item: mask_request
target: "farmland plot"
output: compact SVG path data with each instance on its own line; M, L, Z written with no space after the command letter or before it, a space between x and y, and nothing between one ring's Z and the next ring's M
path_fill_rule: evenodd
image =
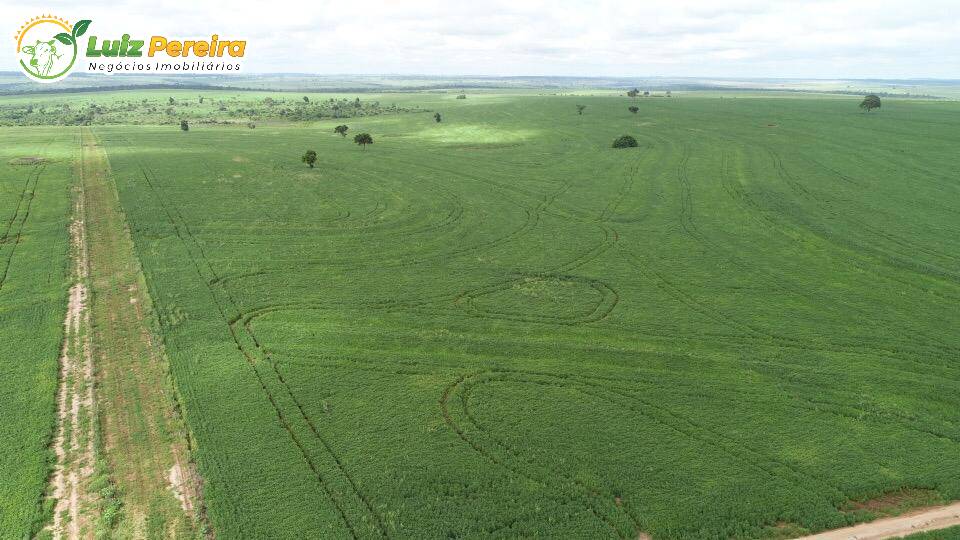
M660 538L783 536L842 526L887 511L869 500L904 489L926 503L960 498L960 252L959 107L952 103L894 101L877 114L861 114L850 99L646 99L632 116L625 97L476 96L457 104L452 96L410 97L444 114L440 125L427 115L352 119L350 133L370 132L376 143L364 151L332 132L335 122L255 128L98 127L158 316L205 488L208 517L221 537L635 537L642 532ZM624 132L636 136L640 148L615 151L609 143ZM320 155L315 170L297 161L307 148Z
M42 503L51 463L48 452L55 420L58 360L63 331L64 311L66 306L69 244L67 230L70 217L70 187L72 183L72 161L76 153L75 135L56 128L25 128L0 130L0 370L0 411L3 415L0 430L0 537L21 538L39 529L49 510Z

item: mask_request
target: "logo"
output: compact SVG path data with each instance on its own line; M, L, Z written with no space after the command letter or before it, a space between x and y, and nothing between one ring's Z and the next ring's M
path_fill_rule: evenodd
M91 22L90 20L82 20L71 26L67 20L50 15L32 18L21 26L16 35L16 54L21 69L30 79L42 83L50 83L66 78L75 64L79 53L78 38L85 33Z
M91 20L84 19L71 26L67 20L51 15L43 15L30 19L21 26L16 35L16 55L22 72L32 80L42 83L52 83L66 78L76 65L82 65L87 73L178 72L185 73L208 72L238 72L241 68L240 60L245 56L246 41L223 39L214 32L209 39L177 40L154 34L149 40L132 38L129 33L123 33L120 39L99 38L93 34L80 41L91 25Z

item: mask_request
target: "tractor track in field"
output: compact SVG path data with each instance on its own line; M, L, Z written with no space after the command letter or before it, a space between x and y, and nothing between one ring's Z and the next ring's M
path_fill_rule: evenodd
M427 258L409 259L396 264L378 264L381 269L415 265L456 256L485 252L498 246L515 240L538 225L541 214L549 212L549 207L573 185L572 181L564 182L550 193L535 195L541 201L534 207L513 199L495 182L481 178L467 175L472 179L488 185L509 201L519 206L525 211L526 219L522 226L506 235L487 242L459 249L437 253ZM548 269L533 274L544 276L550 276L559 273L568 273L595 260L614 247L619 238L617 231L602 222L571 217L564 214L555 214L567 220L573 219L579 223L598 227L603 234L602 239L584 252L569 260ZM448 301L459 307L463 304L462 300L477 293L483 294L495 290L503 290L523 279L523 275L455 294L439 295L431 299L417 298L406 302L386 300L374 303L375 307L407 309L421 307L429 303ZM574 324L598 321L606 317L619 300L619 293L607 283L594 285L609 302L605 301L589 316L573 321ZM295 303L288 305L267 305L245 313L242 317L249 330L249 322L264 312L274 312L287 309L323 309L321 304ZM550 317L529 319L519 316L501 317L494 313L468 312L472 316L547 323L568 324L572 322ZM434 171L456 173L439 167L403 162L409 165L415 165ZM231 276L220 279L221 284L240 276ZM562 275L580 281L588 278ZM272 272L258 272L254 275L267 275ZM344 267L327 262L326 266ZM596 280L586 280L592 283Z
M514 474L541 485L549 486L551 480L549 476L538 475L529 471L509 457L505 458L488 449L466 433L450 412L450 403L453 393L463 386L468 378L480 376L485 372L478 372L470 375L463 375L445 387L439 402L442 416L447 426L462 440L482 456L496 465ZM625 533L615 524L603 509L604 504L592 498L589 490L584 487L579 481L573 479L578 487L579 493L573 495L584 499L584 507L597 519L610 528L617 538L625 540L633 536ZM515 458L523 456L500 442L501 447L506 448ZM463 408L464 414L468 417L465 397L458 398ZM555 484L553 488L562 491L563 487ZM610 495L610 504L614 504L614 497ZM524 458L529 464L537 465Z
M462 293L454 299L455 305L477 317L524 322L555 324L571 326L600 321L610 314L619 301L619 295L616 290L603 281L575 276L549 273L545 274L530 273L521 275L518 279L473 290L467 293ZM473 300L480 297L498 292L510 290L513 285L527 279L534 279L545 280L550 279L567 282L584 284L599 293L600 299L588 310L582 313L565 316L561 315L512 313L480 308L473 305Z
M757 469L772 477L777 478L816 497L824 498L820 495L825 489L836 497L844 497L837 488L820 479L802 472L785 462L765 453L753 449L709 427L703 426L687 416L676 413L639 396L635 390L590 380L590 378L569 375L557 376L553 374L507 369L481 372L460 378L445 391L441 402L448 425L452 420L449 410L450 395L458 394L463 411L464 419L509 453L528 461L520 452L492 435L470 412L469 403L472 388L477 385L500 381L570 389L634 412L684 436L698 441L717 450L747 467ZM585 486L562 469L552 468L554 474L578 485L587 493L598 488ZM631 515L631 520L639 529L640 521L637 516ZM462 437L463 427L450 425ZM608 498L611 503L614 497L612 493L608 493ZM478 444L474 441L471 446Z
M603 224L587 223L599 226L604 234L603 239L585 252L571 259L539 272L517 272L514 277L464 291L437 295L430 297L419 297L406 300L387 299L370 302L343 302L335 303L297 302L282 304L269 304L246 310L237 319L250 329L250 323L256 318L268 313L311 309L320 310L340 306L367 307L390 310L413 310L448 302L467 315L476 317L548 324L575 325L600 321L607 317L619 303L620 295L616 288L602 281L566 273L592 262L614 247L618 239L617 231ZM542 278L554 278L585 283L600 293L602 298L594 310L584 316L571 318L548 316L525 316L521 314L503 315L494 312L466 309L470 298L505 290L529 277ZM254 275L268 275L261 271Z
M930 267L930 263L904 258L898 253L876 248L870 248L859 241L839 239L821 224L815 223L803 216L794 216L793 225L785 225L782 218L776 218L741 190L737 193L726 190L739 203L744 203L773 229L777 230L789 238L795 240L796 234L788 231L786 227L800 228L812 234L834 252L844 256L844 260L856 268L882 279L895 282L950 301L960 301L960 296L921 287L911 281L900 279L876 270L872 265L898 269L938 280L945 285L957 287L958 274L937 268L935 272L925 271L923 267ZM815 194L787 170L779 153L767 144L759 144L758 148L768 153L777 176L799 200L810 202L819 212L828 216L830 220L852 223L855 230L861 230L901 247L925 253L932 256L957 260L955 256L949 255L912 244L907 240L879 229L861 220L856 219L831 207L830 202ZM849 181L842 173L819 163L813 163L844 181ZM742 145L741 141L721 136L727 143ZM862 260L858 262L849 257L851 253ZM722 181L723 187L728 188L727 182ZM786 216L790 216L790 212L782 212ZM746 199L736 197L742 194ZM866 261L873 264L865 266Z
M629 388L585 376L565 375L517 370L502 369L495 371L483 371L462 375L444 389L440 399L441 414L449 427L476 451L494 463L524 477L549 486L549 481L526 466L512 462L518 460L536 469L551 469L553 475L577 485L585 497L597 497L597 487L584 485L561 469L537 462L493 435L469 412L470 389L479 384L501 381L540 385L571 389L643 416L686 437L699 441L750 468L754 468L806 492L830 506L848 498L840 489L822 478L805 473L789 463L763 451L755 449L685 415L674 412L640 396L637 388ZM895 537L925 530L939 529L960 524L960 502L947 506L924 510L897 518L889 518L810 536L811 540L877 539ZM804 404L794 404L815 412L846 415L822 408L823 402L808 401L797 395ZM957 444L960 439L913 426L904 421L902 427L936 437L944 437ZM640 532L642 519L619 504L614 509L622 509ZM620 537L624 536L601 512L600 508L592 507L591 511L615 530ZM463 420L457 421L457 415L451 412L451 403L456 403ZM477 431L474 436L464 429L463 422L469 423ZM477 438L476 433L486 438L499 452ZM703 389L690 387L691 395L701 394ZM613 498L613 493L605 493L601 500ZM739 391L731 390L732 395L740 395Z
M600 220L608 223L627 224L635 225L646 221L650 216L650 212L654 207L659 194L660 183L651 181L646 182L647 190L643 199L643 206L638 216L616 218L618 209L633 191L648 153L643 153L629 169L629 175L617 195L606 206L600 216ZM643 171L645 176L649 179L656 179L668 166L671 156L671 150L674 143L668 139L649 134L643 134L639 137L649 140L650 148L655 148L659 150L657 157L650 166Z
M779 153L771 148L765 147L770 154L779 177L797 196L810 202L822 213L828 215L830 219L853 224L855 229L886 240L894 245L914 251L919 251L941 257L946 255L928 250L896 235L881 230L863 221L851 217L845 213L838 211L831 206L830 202L812 192L795 176L786 168ZM861 242L853 239L843 242L838 239L833 240L839 244L885 265L929 277L934 277L947 282L955 287L960 285L960 273L936 267L929 263L920 263L918 266L917 261L896 251L868 246ZM815 227L809 223L805 226L814 233L824 237L833 237L825 227ZM956 256L947 257L956 260Z
M263 350L255 335L248 329L241 326L243 334L239 333L236 324L245 311L225 287L206 255L201 244L193 235L184 217L176 207L172 206L152 179L156 174L142 163L138 163L142 176L148 187L155 195L169 221L208 290L233 340L247 363L252 369L261 387L276 413L279 421L303 457L353 538L362 538L363 532L356 530L359 524L355 524L357 511L370 515L374 520L378 534L385 538L389 537L383 518L357 484L330 443L321 433L280 373L276 365ZM310 444L297 434L294 424L302 422L320 447ZM341 476L342 488L331 484L334 480L322 466ZM344 500L338 495L345 487L357 500ZM268 370L260 369L259 357L270 366ZM332 463L325 464L317 462L325 454ZM294 411L287 410L292 405Z
M12 215L0 240L0 254L4 253L4 248L9 246L9 253L4 257L0 255L3 261L3 270L0 274L0 290L1 292L7 279L14 256L20 244L23 234L25 225L29 217L39 180L46 166L45 164L34 165L25 183L13 215ZM11 238L11 231L14 236Z
M897 152L865 152L863 146L840 138L813 135L813 138L820 144L831 146L842 154L849 155L863 162L871 161L896 166L901 164L894 158ZM941 171L929 168L925 163L910 163L910 171L920 174L915 175L915 179L925 181L929 187L945 194L955 195L960 189L960 185L956 184L956 178L945 174ZM929 180L939 180L933 183ZM898 145L898 149L903 147Z
M877 356L914 363L921 368L928 368L927 364L910 354L919 351L929 352L930 346L921 347L911 344L903 343L868 345L863 343L847 344L834 340L830 335L811 335L803 339L786 336L741 321L735 316L723 310L715 308L708 302L702 301L683 291L650 265L641 262L637 255L624 248L622 252L626 260L643 274L654 277L653 281L656 286L690 309L728 327L745 333L747 335L736 335L727 337L735 342L747 343L746 338L753 345L769 344L784 349L793 349L817 352L827 352ZM825 340L812 342L809 338L822 338Z
M677 176L681 190L680 205L680 221L682 229L692 238L705 248L718 254L745 271L761 277L771 285L787 294L796 295L809 300L812 296L798 287L782 281L767 271L754 268L737 257L728 254L719 246L707 240L697 226L694 216L692 197L692 187L686 172L690 154L689 148L685 147L682 157L677 169ZM782 343L791 343L804 349L803 340L777 334L752 325L746 325L754 334L758 333ZM690 298L679 298L679 289L672 286L668 288L672 295L688 306L694 307L703 314L715 311L701 302ZM868 346L863 344L857 344L858 348L866 348L888 356L903 359L901 347ZM955 354L957 350L944 344L937 345L925 343L919 348L936 350L940 354ZM725 312L707 316L713 319L735 325L741 324ZM665 276L660 275L657 283L667 283ZM901 343L896 344L915 348L916 344ZM641 263L635 258L632 262L635 266ZM831 344L842 348L842 344ZM721 170L722 175L727 171ZM628 250L623 252L632 254ZM757 216L758 220L763 216Z
M765 392L713 387L708 391L718 395L718 399L757 403L777 397L787 396L798 401L791 406L811 412L828 414L863 422L869 422L882 425L894 422L904 429L941 439L960 445L960 425L950 425L944 430L922 425L911 415L869 406L861 402L858 392L835 390L829 396L813 398L802 391L802 384L793 387L784 386ZM659 381L660 375L656 377L644 375L625 378L619 377L566 373L560 374L533 370L498 368L494 373L519 377L543 377L585 385L613 393L622 393L624 397L646 403L644 399L636 395L641 388L670 388L672 392L697 397L706 391L702 385L689 382L681 378L670 380L669 384ZM278 362L301 365L321 365L332 368L356 369L389 374L426 374L430 372L415 370L411 366L449 367L445 364L419 361L409 365L404 363L402 368L387 368L366 364L361 357L352 358L353 364L345 365L336 361L345 359L339 355L335 357L298 352L274 351L278 356L296 356L315 360L309 364L285 359ZM891 370L892 378L901 373L897 370ZM797 367L790 365L791 370Z
M480 176L472 175L440 166L407 161L391 156L390 161L406 166L468 179L482 183L509 202L516 205L524 211L525 219L519 227L503 236L477 244L451 250L436 251L427 257L406 257L394 262L385 263L381 260L339 263L324 259L313 261L297 260L301 264L321 264L327 267L335 267L347 270L354 270L368 267L368 263L376 262L379 268L397 268L414 266L420 264L485 252L502 245L516 241L539 224L540 218L562 193L570 189L574 181L561 182L559 187L550 193L545 194L524 190ZM439 191L448 195L458 202L460 209L457 220L461 219L465 208L459 196L438 182L428 180ZM403 236L433 230L434 226L423 230L405 231L389 231L388 236L398 235ZM522 195L540 201L536 206L519 200L509 192L518 192ZM233 279L227 275L224 280ZM277 152L267 152L278 156ZM573 159L567 156L566 160Z
M721 185L729 196L739 205L746 210L746 214L763 227L777 233L792 242L798 241L796 226L791 227L775 217L751 196L733 179L729 169L732 160L724 153L721 161L720 174ZM795 294L809 301L819 300L823 297L807 291L785 279L784 276L775 276L764 270L756 270L757 275L761 275L771 285L791 294ZM931 349L943 354L954 354L960 351L943 343L937 336L928 336L918 329L914 331L919 335L923 335L928 341L922 344L907 342L900 342L904 345ZM845 256L844 261L863 272L867 272L880 279L916 288L916 284L880 272L871 266L865 266ZM857 312L864 318L872 321L881 328L890 324L876 318L876 314L856 306L843 299L834 297L834 301ZM817 238L841 254L850 254L850 251L815 233ZM746 271L750 271L747 265L738 259L731 258L732 261ZM934 290L923 290L945 299L950 299ZM938 346L930 342L938 342Z
M386 224L381 221L372 221L368 223L371 217L383 212L387 207L386 203L378 199L375 204L375 208L362 216L368 221L363 221L359 226L324 228L317 229L311 232L324 231L340 234L345 233L368 232L374 233L380 237L407 236L415 234L428 233L442 230L461 221L464 215L465 208L462 198L450 189L437 182L430 181L434 188L451 202L452 209L437 222L423 225L417 225L412 229L405 229L394 227L386 230L364 231L376 227L383 228ZM273 169L255 160L245 162L248 166L257 168L265 172L271 172ZM357 170L352 174L376 180L376 176L369 171ZM382 187L373 188L387 197L397 198ZM201 160L205 167L213 174L218 174L207 161ZM266 154L283 157L282 153L265 150L260 150ZM344 211L348 217L351 213L348 209ZM215 149L213 145L207 145L208 148ZM329 265L329 260L323 263Z

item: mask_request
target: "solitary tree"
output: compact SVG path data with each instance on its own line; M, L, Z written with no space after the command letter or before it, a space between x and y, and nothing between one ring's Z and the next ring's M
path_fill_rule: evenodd
M202 96L199 96L199 103L202 104L203 104L204 100L204 96L200 95Z
M627 92L627 95L632 98L634 98L638 96L639 92L639 90L635 88Z
M304 103L309 103L310 101L308 96L303 96L303 99Z
M631 113L635 114L638 113L639 109L637 106L632 106L628 107L628 109Z
M354 105L355 108L361 108L361 103L359 98L358 96L355 100Z
M650 92L648 91L644 91L643 94L644 97L648 97L650 94Z
M317 160L317 153L312 150L307 150L301 159L304 163L308 164L310 168L314 168L314 165Z
M577 104L576 107L579 115L582 115L583 111L586 107L587 106L583 105Z
M168 104L170 105L174 105L175 103L175 101L173 97L169 97L168 100Z
M624 148L637 147L638 144L635 138L629 135L622 135L616 139L613 143L613 148Z
M189 126L187 120L181 120L180 125L180 129L185 132L189 130Z
M369 133L359 133L354 138L354 142L359 145L365 150L366 145L375 143L373 139Z
M881 108L881 101L879 97L875 95L871 94L866 96L860 104L859 107L869 112L874 109Z
M436 114L435 112L434 118L437 123L439 123L442 121L442 117L441 113L437 112Z
M343 137L345 137L348 130L349 129L347 125L339 125L334 128L334 132L341 135Z

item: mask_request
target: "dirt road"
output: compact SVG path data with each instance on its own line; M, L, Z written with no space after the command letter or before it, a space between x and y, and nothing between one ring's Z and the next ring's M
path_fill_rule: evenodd
M74 216L70 227L71 253L74 262L67 311L64 322L64 338L60 359L59 386L57 400L58 425L53 444L57 461L51 479L54 504L53 521L48 527L54 539L67 538L71 540L94 537L88 511L94 506L96 498L87 485L94 473L95 453L94 369L89 340L90 316L87 299L88 264L83 185L82 180L74 190Z
M802 540L870 540L902 537L915 533L940 529L960 525L960 502L949 505L924 509L894 517L880 519L875 521L804 537Z
M201 480L191 459L185 428L177 412L174 390L168 380L168 365L161 341L155 338L151 302L118 197L105 150L91 129L83 126L74 197L74 220L70 228L73 264L73 284L64 323L65 337L60 362L60 382L58 396L58 424L53 446L57 462L51 478L51 495L55 509L48 529L54 539L94 539L94 529L105 529L122 538L196 538L199 525L205 529ZM101 499L91 486L96 475L115 486L120 500ZM122 512L105 510L110 505L122 507Z

